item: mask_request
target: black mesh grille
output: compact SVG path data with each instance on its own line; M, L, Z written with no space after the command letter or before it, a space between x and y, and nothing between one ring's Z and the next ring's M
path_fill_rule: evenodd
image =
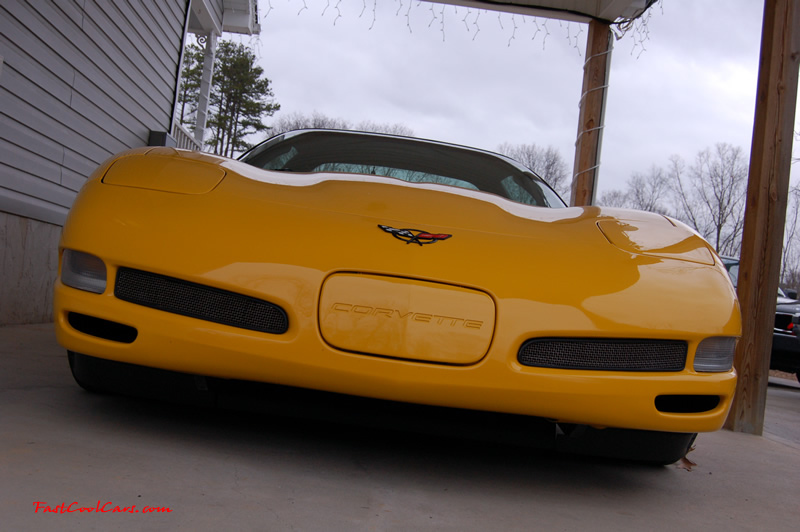
M528 366L568 369L578 369L608 371L680 371L684 369L688 347L685 341L628 339L545 338L530 340L523 344L518 354L518 359L521 364Z
M282 335L288 328L288 317L281 307L265 301L251 297L170 277L128 268L119 268L117 275L114 293L116 297L125 301L164 311L245 329Z

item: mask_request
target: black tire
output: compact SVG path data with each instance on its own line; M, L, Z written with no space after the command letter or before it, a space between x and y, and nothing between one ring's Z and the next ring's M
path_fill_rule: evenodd
M214 405L216 401L216 394L209 391L204 380L193 375L105 359L68 351L68 357L73 376L78 385L90 392L149 398L180 404Z
M557 437L556 450L599 457L630 460L659 465L666 465L674 463L686 456L696 437L697 433L680 433L613 428L600 429L580 425L570 426Z
M107 393L111 391L102 385L106 381L103 377L103 368L96 364L97 359L93 357L88 357L74 352L68 351L68 360L71 372L76 383L85 390L92 393Z

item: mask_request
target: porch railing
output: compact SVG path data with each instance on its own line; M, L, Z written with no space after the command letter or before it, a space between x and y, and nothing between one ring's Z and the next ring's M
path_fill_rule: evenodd
M176 147L178 148L196 151L202 151L202 145L194 138L193 134L178 122L175 122L173 127L172 136L176 142Z

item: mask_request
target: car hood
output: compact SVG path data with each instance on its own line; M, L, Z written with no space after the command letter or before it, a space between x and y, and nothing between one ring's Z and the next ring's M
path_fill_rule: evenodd
M800 313L800 301L788 298L778 297L776 309L778 312L793 313Z
M522 205L491 194L438 185L416 184L375 176L332 174L291 174L261 170L237 161L165 148L133 151L107 163L80 193L64 233L62 245L85 250L84 235L92 235L92 245L102 242L105 257L112 263L137 266L258 296L293 293L306 312L315 312L319 291L326 278L344 271L470 288L487 294L498 303L498 318L505 313L536 316L537 326L554 332L565 325L589 332L623 325L648 334L661 329L666 337L684 331L736 331L738 310L729 276L707 243L685 225L657 214L597 207L545 208ZM385 228L449 236L425 244L401 239ZM150 164L153 157L165 158L169 166ZM192 175L200 176L200 183L192 182Z
M684 224L657 214L623 209L592 207L568 208L545 208L521 204L493 194L444 185L408 182L387 177L357 174L325 173L302 174L261 170L239 162L226 161L223 166L238 176L282 188L291 196L291 189L314 189L317 194L301 194L300 202L304 206L341 213L362 215L372 211L384 211L388 219L406 224L429 225L434 228L466 229L522 237L542 238L535 228L544 223L553 226L595 226L608 242L626 251L714 265L714 255L703 239Z
M107 164L101 181L106 184L180 194L195 195L231 193L244 203L250 198L292 208L299 214L311 211L323 215L375 216L376 225L393 234L389 229L419 230L432 234L447 234L456 237L458 232L468 231L491 235L533 239L540 247L552 243L541 230L545 225L555 240L571 239L578 245L580 239L609 243L623 251L654 257L682 260L710 265L715 264L715 254L702 238L684 224L657 214L631 210L595 207L547 208L520 204L490 193L437 184L411 183L388 177L358 174L326 173L306 174L263 170L241 162L207 154L164 148L150 148L129 151Z

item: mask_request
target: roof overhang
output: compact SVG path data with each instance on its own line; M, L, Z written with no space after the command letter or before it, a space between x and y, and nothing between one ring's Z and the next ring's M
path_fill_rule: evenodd
M221 25L217 22L216 18L213 14L212 0L191 0L190 5L190 10L188 28L189 32L197 34L215 34L220 35L222 31Z
M260 33L261 29L258 17L257 0L192 0L189 20L188 31L197 34L213 34L220 35L224 32L251 35ZM221 12L221 21L219 16Z
M588 22L592 20L597 20L609 23L633 19L641 15L655 0L503 0L426 0L432 2L459 6L550 18L579 22Z
M223 31L226 32L251 35L260 33L261 29L258 18L258 13L257 0L223 0L224 9L223 14Z

